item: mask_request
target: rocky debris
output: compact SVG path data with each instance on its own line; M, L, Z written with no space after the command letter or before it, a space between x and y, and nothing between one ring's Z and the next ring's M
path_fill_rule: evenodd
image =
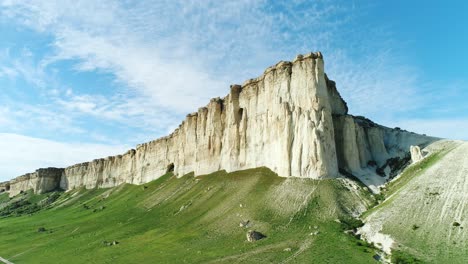
M115 240L110 242L106 241L103 241L103 244L106 246L112 246L120 244L121 243Z
M410 150L412 163L415 163L423 159L423 154L422 156L421 150L419 146L410 146Z
M176 214L181 212L183 211L192 205L192 201L190 201L186 204L181 206L179 210Z
M266 238L267 237L263 234L259 232L251 230L250 229L247 233L247 241L252 242L254 242L264 238Z
M244 220L246 221L241 221L239 225L240 227L247 228L251 226L251 224L250 220Z
M293 251L292 250L291 248L286 248L282 251L289 252Z
M318 231L311 232L310 234L311 236L315 236L321 233L319 232L321 231L316 230Z

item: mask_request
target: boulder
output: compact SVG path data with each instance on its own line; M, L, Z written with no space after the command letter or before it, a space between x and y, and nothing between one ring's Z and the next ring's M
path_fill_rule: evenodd
M419 146L410 146L410 150L412 163L415 163L423 159L423 154L422 156L421 150Z
M250 225L250 220L244 220L246 221L241 221L239 225L241 227L249 227Z
M261 239L265 238L267 237L263 234L259 232L251 230L250 229L247 233L247 240L250 242L254 242Z

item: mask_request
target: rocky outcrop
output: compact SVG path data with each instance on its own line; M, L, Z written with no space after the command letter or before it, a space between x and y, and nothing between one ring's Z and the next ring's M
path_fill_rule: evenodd
M367 185L370 186L373 191L378 192L377 186L381 185L395 175L394 171L398 172L409 158L409 150L412 145L426 146L431 143L439 139L421 135L396 128L394 129L379 125L363 117L357 117L349 115L333 115L337 155L339 168L342 172L351 174L357 177Z
M333 81L328 79L327 75L325 73L325 77L327 85L328 96L332 110L332 114L335 115L346 115L348 112L348 106L339 93L336 87L336 83Z
M410 151L412 163L415 163L423 159L423 156L421 150L419 146L411 146L410 149Z
M59 186L59 182L62 176L64 169L54 168L46 168L42 169L39 169L32 173L25 174L14 179L9 182L9 190L10 196L14 196L20 193L20 192L32 189L36 193L41 194L55 189Z
M425 143L423 136L397 131L374 124L369 120L348 115L348 107L336 89L336 84L325 75L322 55L318 52L297 56L293 62L281 62L267 69L262 76L247 81L242 85L232 85L227 97L211 99L208 105L189 115L175 131L168 136L140 145L124 154L74 165L61 170L47 172L39 170L34 173L19 177L10 182L10 194L14 195L23 190L32 189L38 193L58 187L67 190L83 186L87 188L113 187L123 183L140 184L149 182L163 175L169 170L179 177L193 171L195 175L207 174L220 170L233 171L266 166L281 176L291 176L318 179L340 177L339 171L353 174L360 173L371 164L378 166L384 166L390 158L407 152L411 144Z
M341 116L334 116L335 135L335 139L337 143L337 154L339 167L344 169L352 173L373 164L377 166L384 166L388 159L395 157L405 157L413 144L422 145L426 145L437 139L398 129L393 129L376 124L369 120L361 117L356 117L349 115L343 115Z
M249 230L246 235L247 241L250 242L254 242L262 239L267 237L265 235L257 231Z
M0 193L2 193L10 190L10 184L7 180L7 182L0 182Z

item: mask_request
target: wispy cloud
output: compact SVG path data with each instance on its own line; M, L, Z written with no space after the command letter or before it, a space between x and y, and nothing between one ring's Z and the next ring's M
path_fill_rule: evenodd
M394 54L392 48L387 48L375 54L351 55L339 52L330 55L333 61L339 61L339 63L327 64L328 73L337 81L337 87L350 106L350 112L357 115L362 115L379 119L383 119L409 111L414 110L422 106L424 101L424 96L418 95L419 75L416 69L402 63Z
M51 34L56 38L53 44L56 52L43 61L45 65L64 60L77 60L76 69L82 71L100 70L114 74L118 80L153 101L154 105L180 113L191 111L206 103L208 98L225 94L230 81L240 82L260 72L266 67L280 59L291 59L298 51L291 51L300 48L301 51L308 51L312 48L318 48L333 32L321 33L334 27L337 20L333 22L328 19L340 9L333 5L304 5L299 14L287 5L279 5L275 11L264 1L239 1L233 2L211 1L144 1L130 5L104 1L97 3L90 1L68 3L63 1L33 1L26 4L4 3L3 14L17 20L24 25ZM306 27L315 32L308 34L299 33ZM305 48L305 41L309 41L310 46ZM303 5L300 0L295 5Z

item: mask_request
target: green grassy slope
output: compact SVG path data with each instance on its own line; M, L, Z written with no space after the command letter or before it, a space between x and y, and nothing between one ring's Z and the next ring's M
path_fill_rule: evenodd
M372 203L371 198L358 186L356 191L349 183L342 180L313 180L280 178L266 168L230 173L220 172L195 178L191 174L178 179L169 174L144 186L124 185L110 189L85 190L81 189L63 193L51 204L41 202L41 211L0 218L0 256L17 263L320 263L376 263L373 259L374 251L343 231L354 224L350 215L363 211L365 207ZM246 241L246 233L249 229L261 232L268 237L252 243ZM34 203L44 199L50 199L51 193L40 197L25 193L23 199L27 199ZM252 223L248 228L240 227L239 222L248 220ZM118 245L108 246L102 241L119 241ZM46 232L37 232L42 226ZM5 204L5 197L0 196L1 201Z

